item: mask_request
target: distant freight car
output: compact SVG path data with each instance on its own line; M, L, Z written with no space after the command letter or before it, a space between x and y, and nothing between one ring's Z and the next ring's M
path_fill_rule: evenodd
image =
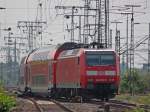
M48 95L52 97L65 97L63 96L68 97L81 96L84 98L98 98L103 100L104 98L106 99L113 98L118 92L119 85L120 79L120 72L119 67L120 69L119 57L115 51L106 49L82 48L73 43L66 43L58 47L55 46L47 48L38 49L29 54L24 60L24 63L22 60L21 67L21 71L23 71L24 76L22 76L22 84L26 92L38 93Z

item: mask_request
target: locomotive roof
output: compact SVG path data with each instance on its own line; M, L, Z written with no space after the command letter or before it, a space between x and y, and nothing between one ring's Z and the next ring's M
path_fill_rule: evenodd
M67 43L56 45L52 45L48 47L44 47L42 48L36 49L30 53L28 58L27 59L28 62L32 61L45 60L54 59L54 55L55 55L57 51L60 52L61 52L61 55L60 53L59 58L62 57L74 56L78 56L82 53L80 52L93 51L113 51L114 53L114 50L110 49L98 49L86 48L82 48L82 46L78 46L78 44L70 42L65 42Z
M111 51L115 52L115 50L111 49L84 49L84 51Z
M91 51L105 51L116 52L112 49L93 49L87 48L89 49L85 48L87 49L83 48L79 48L77 49L65 50L60 54L59 58L71 57L75 57L80 55L82 52Z

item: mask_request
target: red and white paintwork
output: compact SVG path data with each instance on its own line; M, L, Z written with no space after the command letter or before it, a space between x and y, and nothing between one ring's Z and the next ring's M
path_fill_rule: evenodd
M78 89L83 91L88 90L89 86L91 90L94 89L97 84L100 85L111 84L116 87L115 88L116 90L109 94L117 94L118 89L120 80L120 66L119 57L115 51L106 49L98 50L100 49L87 49L83 48L68 50L58 50L56 46L51 46L53 47L38 49L29 54L22 62L20 67L21 73L21 83L22 87L30 89L33 92L37 92L44 93L48 92L52 90L55 90L55 92L58 92L57 89L63 93L63 89L71 91L73 89ZM105 52L110 51L114 53L115 59L115 65L101 66L88 66L86 63L86 53L87 51L94 52ZM37 84L36 80L34 80L34 77L36 77L39 76L43 78L44 82L40 85ZM66 55L62 55L66 52L67 52ZM92 83L92 86L88 85Z

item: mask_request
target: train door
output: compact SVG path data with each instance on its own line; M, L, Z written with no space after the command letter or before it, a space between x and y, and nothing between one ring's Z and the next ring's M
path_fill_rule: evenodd
M28 84L28 68L29 67L25 66L25 75L24 73L25 77L25 86L29 85Z
M28 66L26 66L26 77L25 84L28 88L30 84L30 67Z
M24 90L26 83L26 66L23 64L21 64L20 67L19 73L20 72L19 80L18 84L19 82L19 88L21 91L25 91Z
M52 88L53 86L53 70L52 61L50 61L48 65L48 69L49 79L49 88Z
M52 74L52 78L53 82L52 80L53 86L53 88L57 89L56 88L56 75L57 65L57 61L55 60L51 60L51 67L52 71L51 69Z

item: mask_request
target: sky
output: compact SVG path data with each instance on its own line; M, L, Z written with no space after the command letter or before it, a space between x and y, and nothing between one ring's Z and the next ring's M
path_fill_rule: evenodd
M134 9L136 13L134 15L134 21L135 23L139 23L141 24L134 25L134 35L135 43L141 39L144 38L145 35L148 35L149 31L149 27L148 23L150 22L150 1L148 0L147 1L141 0L117 0L119 2L116 2L116 0L114 0L113 1L112 5L117 5L118 7L119 3L122 7L123 6L127 4L141 5L142 6ZM148 47L148 45L147 44L143 44L138 48L135 50L140 50L135 52L135 65L139 67L142 67L142 63L147 63L147 61L148 57L147 52L143 52L142 48L143 49L147 49ZM123 22L123 24L118 25L118 29L122 30L121 31L121 37L124 38L126 35L126 18L128 18L124 15L122 15L118 16L117 14L112 15L112 17L114 20L118 19L116 20ZM126 39L122 39L121 43L124 44L125 44L125 40ZM110 27L113 29L115 27L112 23ZM131 28L130 30L130 24L129 25L129 36L131 35L130 32ZM131 15L130 18L129 20L131 20ZM128 22L130 23L130 21ZM117 17L114 17L115 16Z
M62 11L56 10L53 8L57 5L67 5L65 6L74 5L79 5L83 3L83 0L41 0L43 4L42 15L44 21L47 21L47 24L43 33L43 43L47 44L48 43L55 44L64 42L70 39L66 37L69 35L65 32L66 27L63 16L56 15ZM0 7L3 7L7 9L3 10L0 10L0 17L1 29L5 29L9 27L11 27L14 34L12 35L17 35L21 36L23 35L21 31L17 28L17 22L20 21L27 21L25 20L33 21L36 19L37 15L38 0L0 0ZM138 12L133 16L135 17L134 21L142 24L136 25L135 26L135 42L142 38L146 35L148 35L148 24L150 21L150 1L148 0L110 0L110 22L115 21L115 20L123 22L122 24L118 25L118 29L120 29L122 38L125 38L126 34L126 17L125 15L115 14L113 14L119 11L113 9L118 9L118 7L113 7L115 6L119 6L124 7L125 5L132 4L141 5L141 7L135 8L135 12ZM4 44L3 35L8 35L8 32L1 30L1 34L0 38L1 45ZM141 63L138 62L144 62L144 60L138 56L135 56L136 59L135 62L137 66L141 66ZM113 37L115 34L115 25L110 23L110 27L113 31ZM136 52L142 55L146 60L147 58L147 52ZM139 49L147 48L146 44L138 48ZM125 44L125 39L122 39L120 43ZM114 40L113 38L113 42L114 44ZM54 40L52 41L49 40Z

